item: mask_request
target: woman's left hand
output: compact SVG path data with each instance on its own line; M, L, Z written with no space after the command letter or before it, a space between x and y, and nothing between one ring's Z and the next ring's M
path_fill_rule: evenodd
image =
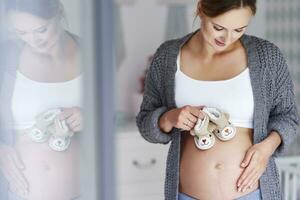
M261 142L256 144L250 147L247 151L243 161L242 161L241 165L244 169L237 182L238 193L239 192L244 192L246 189L251 188L255 185L261 176L264 172L267 166L269 159L273 152L271 148L268 148L269 146L265 144L265 140Z
M77 107L73 107L71 108L62 108L62 112L59 116L59 119L62 120L66 120L66 122L69 128L74 132L78 132L82 131L83 127L83 123L82 114L81 108Z

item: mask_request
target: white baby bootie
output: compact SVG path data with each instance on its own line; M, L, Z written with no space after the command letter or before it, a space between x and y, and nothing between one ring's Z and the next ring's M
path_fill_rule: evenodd
M60 109L51 109L41 114L36 117L36 124L28 131L27 132L30 138L35 142L41 143L46 141L49 139L50 135L50 134L48 131L48 127L52 124L55 117L61 112Z
M54 121L53 127L52 125L49 130L52 135L50 138L49 143L50 148L56 151L64 151L69 147L71 140L71 138L74 134L68 127L65 120L61 121L57 118Z
M203 110L203 112L207 114L209 118L209 120L213 122L216 126L216 128L213 132L219 139L223 141L227 141L231 139L235 136L236 132L236 128L229 122L229 114L225 113L220 110L216 108L208 107L204 107Z
M214 128L214 125L211 123L209 123L209 118L206 114L203 120L199 118L195 126L190 132L191 135L194 136L194 139L196 147L201 150L206 150L211 148L215 143L215 137L213 133L211 132Z

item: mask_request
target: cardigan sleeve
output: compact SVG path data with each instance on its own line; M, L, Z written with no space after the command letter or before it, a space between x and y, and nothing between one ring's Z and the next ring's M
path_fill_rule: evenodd
M287 151L289 144L293 141L297 134L299 130L298 128L299 124L299 114L297 109L292 79L290 75L286 61L283 56L279 49L277 49L278 61L277 61L275 82L275 92L273 98L273 105L270 113L267 128L269 134L273 130L279 133L281 137L281 143L279 147L274 151L274 157L283 155Z
M166 105L163 105L162 100L161 91L162 93L162 85L163 68L166 62L165 61L166 49L161 45L157 50L153 58L148 71L146 75L143 99L139 112L136 118L136 123L139 130L142 136L148 141L152 143L158 143L167 144L171 140L172 136L172 132L168 133L165 133L161 131L158 124L160 116L165 113L168 109Z

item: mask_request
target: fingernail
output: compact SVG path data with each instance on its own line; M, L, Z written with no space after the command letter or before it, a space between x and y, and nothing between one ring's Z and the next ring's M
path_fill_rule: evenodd
M245 163L241 163L241 166L244 167L245 165Z
M242 191L241 190L240 186L238 189L238 192Z

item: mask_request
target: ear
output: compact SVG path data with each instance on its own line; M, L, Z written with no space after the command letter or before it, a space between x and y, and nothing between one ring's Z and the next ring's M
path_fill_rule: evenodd
M201 7L201 0L199 0L197 6L197 12L196 12L198 17L202 20L202 19L204 15L204 14Z

